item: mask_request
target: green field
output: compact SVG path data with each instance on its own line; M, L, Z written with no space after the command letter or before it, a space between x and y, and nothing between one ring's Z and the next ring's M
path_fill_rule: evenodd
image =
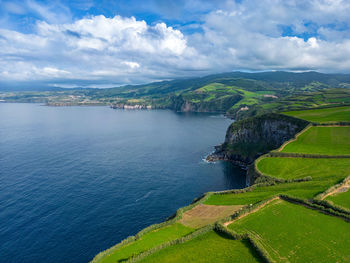
M239 233L249 233L258 239L272 257L278 262L350 262L350 252L348 240L350 236L350 227L349 223L342 219L327 215L309 208L284 201L277 200L256 212L238 220L230 225L229 228Z
M139 262L160 262L164 263L169 262L209 262L207 263L216 262L260 262L256 254L249 245L247 241L240 241L231 239L218 234L213 231L204 234L182 244L174 245L152 254Z
M270 158L263 158L258 161L257 166L258 170L265 175L278 178L285 179L300 179L310 175L314 179L323 179L327 180L329 178L343 178L350 173L350 158L338 159L335 158L331 159L321 159L299 158L268 157Z
M145 234L139 239L111 252L102 258L99 262L119 262L125 260L134 255L136 255L142 252L152 248L163 243L176 239L191 233L194 229L184 226L181 224L172 224L174 225L167 226L150 232Z
M295 153L320 154L331 155L346 155L350 154L350 127L311 127L299 136L296 141L293 141L286 145L280 152Z
M329 196L325 199L328 200L339 206L346 207L344 208L350 209L350 190L348 190L348 191Z
M303 119L312 122L325 123L329 122L333 122L350 121L350 106L345 106L343 107L337 107L331 108L317 109L309 110L295 111L283 112L283 114Z
M326 180L315 180L303 182L287 183L279 184L271 186L266 186L258 187L252 191L248 192L235 194L233 193L225 194L221 194L211 195L205 202L205 204L212 205L247 205L256 203L265 199L267 199L278 194L287 194L301 198L305 199L309 199L323 192L333 185L339 182L342 178L333 177Z

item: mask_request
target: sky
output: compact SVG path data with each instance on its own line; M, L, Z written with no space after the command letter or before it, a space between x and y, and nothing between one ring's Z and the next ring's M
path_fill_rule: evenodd
M214 73L237 71L264 71L277 70L300 71L316 70L321 72L350 73L350 0L198 0L121 0L117 1L67 0L40 1L36 0L0 0L0 85L43 85L63 87L110 87L128 84L137 84L170 79L202 76Z

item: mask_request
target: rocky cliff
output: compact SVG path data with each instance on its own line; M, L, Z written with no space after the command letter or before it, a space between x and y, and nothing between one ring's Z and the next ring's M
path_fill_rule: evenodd
M237 94L230 95L218 97L213 96L213 98L201 97L201 94L196 94L196 96L192 94L193 95L188 97L180 95L172 97L169 108L179 112L198 112L225 113L236 103L243 98L241 95Z
M209 161L222 160L227 160L239 163L249 164L254 161L257 157L281 146L285 141L289 140L308 125L307 121L302 120L280 114L272 113L242 120L231 124L227 131L225 141L222 145L216 147L215 152L207 158Z

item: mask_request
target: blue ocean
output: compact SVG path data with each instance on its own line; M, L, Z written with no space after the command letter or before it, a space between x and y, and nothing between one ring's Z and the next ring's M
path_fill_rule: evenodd
M136 233L151 224L161 222L173 214L179 207L187 205L195 198L207 191L241 188L246 185L245 171L228 162L207 163L202 159L213 150L213 146L223 142L227 127L233 121L222 116L207 114L182 114L166 110L142 110L134 111L114 110L108 107L49 107L38 104L20 104L0 103L0 262L88 262L99 252L112 246L128 236Z

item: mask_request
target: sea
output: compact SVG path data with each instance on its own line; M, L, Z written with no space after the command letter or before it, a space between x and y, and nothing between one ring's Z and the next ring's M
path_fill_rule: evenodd
M161 222L175 213L177 209L190 203L205 192L246 187L245 170L228 162L207 163L204 158L214 150L214 146L223 142L226 130L233 121L221 115L198 113L178 113L168 110L117 110L102 106L74 107L50 107L39 104L0 103L0 262L89 262L95 255L152 224Z

